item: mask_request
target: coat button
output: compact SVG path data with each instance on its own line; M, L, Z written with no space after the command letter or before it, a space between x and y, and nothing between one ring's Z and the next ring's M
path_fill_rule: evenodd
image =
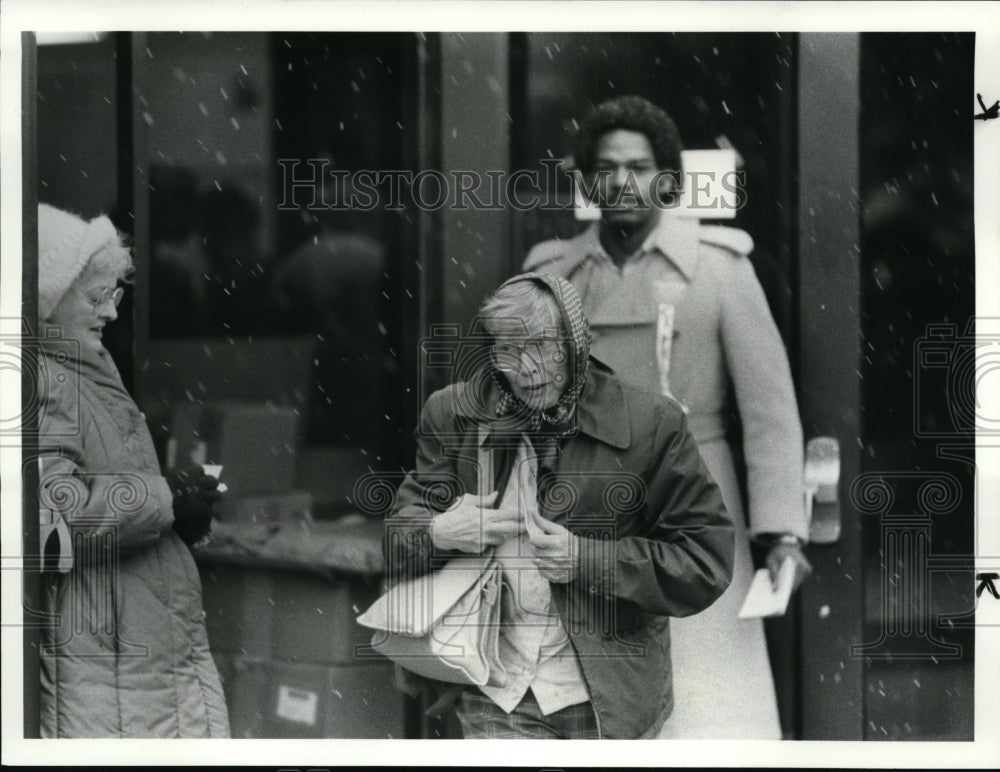
M597 594L598 590L596 586L591 585L588 589L589 593L593 595Z

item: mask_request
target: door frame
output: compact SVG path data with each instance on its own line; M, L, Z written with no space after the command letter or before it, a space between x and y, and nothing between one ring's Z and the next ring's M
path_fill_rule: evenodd
M815 572L799 591L799 738L809 740L864 740L864 662L851 656L851 645L863 640L862 524L858 512L850 506L849 485L860 473L861 388L860 267L859 145L860 95L860 33L800 33L799 40L797 107L798 157L798 364L799 406L805 439L826 435L837 438L840 446L840 485L841 535L837 543L807 549Z

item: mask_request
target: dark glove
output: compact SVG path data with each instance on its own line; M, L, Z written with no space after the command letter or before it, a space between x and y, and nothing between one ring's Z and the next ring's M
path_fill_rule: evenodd
M194 544L210 532L213 513L213 504L221 499L222 495L217 489L219 484L216 478L206 474L201 465L193 465L183 469L169 470L165 476L173 495L174 529L187 544Z

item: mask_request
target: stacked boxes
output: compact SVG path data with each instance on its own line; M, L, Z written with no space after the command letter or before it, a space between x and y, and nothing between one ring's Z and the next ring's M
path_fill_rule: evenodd
M366 667L340 666L323 666L239 657L234 660L231 692L229 698L233 738L304 738L397 739L403 736L403 713L401 695L394 687L392 664L384 662Z
M257 657L274 657L293 662L309 662L317 664L362 664L370 661L357 648L370 642L371 631L357 624L355 617L374 602L381 592L381 578L344 575L334 580L304 572L218 564L206 565L201 564L203 599L211 650Z
M358 653L370 640L370 632L356 624L355 617L381 594L381 569L372 576L303 564L316 557L316 538L339 538L339 534L320 536L314 529L293 527L282 532L288 554L269 558L207 550L198 555L210 645L220 671L229 708L232 734L238 738L386 738L403 736L403 697L393 685L393 666L382 657ZM278 529L291 523L311 520L312 494L294 488L298 439L298 412L293 408L263 403L217 401L178 405L174 412L168 465L183 466L191 462L221 464L227 490L217 516L231 528L266 523ZM349 538L362 539L360 550L380 556L381 527ZM321 551L328 558L336 552L333 545Z
M267 403L225 401L182 403L174 407L167 462L168 467L183 467L190 463L218 464L223 466L221 479L229 489L217 508L216 515L220 520L238 522L283 522L312 518L313 498L308 492L294 489L298 452L299 413L295 408Z
M313 497L308 491L295 490L287 493L246 495L238 497L226 495L218 505L218 519L227 523L284 523L312 519Z
M403 736L403 699L393 684L393 666L383 658L365 651L372 635L353 620L380 595L380 578L345 574L332 580L317 574L251 567L202 564L202 582L210 645L226 681L225 686L233 737L398 738Z
M299 412L296 408L268 403L219 401L202 403L180 403L174 409L167 465L181 467L193 462L224 465L223 478L232 497L257 494L286 494L294 488L298 443Z

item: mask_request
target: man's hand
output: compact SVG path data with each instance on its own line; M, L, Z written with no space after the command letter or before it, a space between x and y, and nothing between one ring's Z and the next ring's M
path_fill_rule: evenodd
M543 577L553 583L566 584L574 579L580 561L580 550L579 537L573 534L565 528L538 515L532 521L539 527L529 529L529 542L534 547L536 555L535 563Z
M495 491L484 496L477 494L464 494L451 508L435 517L431 523L431 538L435 547L478 554L488 546L495 546L519 535L524 529L523 521L516 508L504 507L492 509L497 496Z
M765 561L773 587L777 587L779 573L781 566L786 558L792 558L795 568L793 591L797 590L813 570L811 565L803 553L801 548L798 544L778 542L769 550Z
M206 474L202 466L195 464L184 469L168 471L165 477L173 495L174 529L186 543L193 544L210 532L213 513L213 504L221 499L222 494L217 490L219 483L216 478Z

